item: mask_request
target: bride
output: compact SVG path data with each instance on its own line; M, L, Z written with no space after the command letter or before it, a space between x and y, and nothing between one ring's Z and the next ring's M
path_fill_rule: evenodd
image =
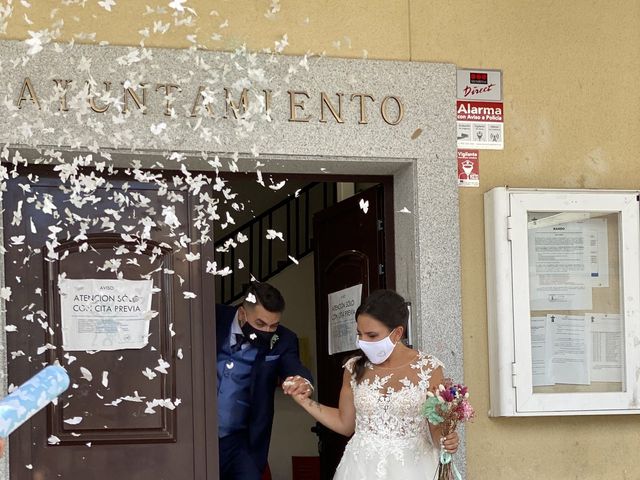
M426 399L427 390L435 390L439 384L444 383L442 364L434 357L409 348L400 342L406 327L409 314L407 304L399 294L389 290L379 290L372 293L356 311L358 344L365 356L355 356L346 362L338 409L317 403L305 395L292 395L296 401L319 422L338 433L347 436L353 435L346 447L344 454L335 474L334 480L432 480L437 469L440 444L449 454L457 451L459 439L456 432L442 438L439 428L429 424L421 414L421 408ZM283 388L285 393L290 394L289 384L285 381Z

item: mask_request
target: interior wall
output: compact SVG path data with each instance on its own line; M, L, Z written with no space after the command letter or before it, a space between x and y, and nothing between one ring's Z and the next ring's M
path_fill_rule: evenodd
M315 288L314 283L314 255L310 254L300 260L299 265L293 265L268 281L282 292L286 302L286 308L282 318L282 324L296 333L300 341L301 360L312 372L313 376L317 379L316 360ZM275 411L269 456L269 463L273 480L288 480L292 479L291 456L318 456L317 436L309 430L316 422L298 404L277 389L275 397Z

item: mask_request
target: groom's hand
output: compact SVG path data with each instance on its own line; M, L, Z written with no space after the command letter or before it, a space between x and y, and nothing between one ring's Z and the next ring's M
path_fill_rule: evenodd
M283 391L286 395L290 395L296 397L308 398L313 392L313 387L309 381L303 377L299 376L291 376L286 378L282 385Z

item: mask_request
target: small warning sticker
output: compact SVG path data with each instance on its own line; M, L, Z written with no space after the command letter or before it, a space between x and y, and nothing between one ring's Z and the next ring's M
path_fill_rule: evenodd
M459 149L457 150L458 168L458 187L479 187L479 150Z

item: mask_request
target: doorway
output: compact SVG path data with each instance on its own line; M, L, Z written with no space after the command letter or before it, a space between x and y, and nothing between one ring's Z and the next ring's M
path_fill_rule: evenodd
M283 293L287 304L281 323L298 334L302 362L312 371L316 385L316 397L323 403L336 406L341 384L343 363L354 351L347 349L329 355L328 344L327 295L354 285L362 285L361 297L365 297L373 289L394 287L393 176L264 175L257 179L255 174L223 174L232 191L239 192L236 224L218 232L216 243L216 262L220 265L234 265L233 273L216 278L216 296L231 304L240 301L246 284L252 278L271 283ZM331 479L347 439L324 429L296 404L277 389L269 459L270 475L273 480ZM281 185L278 189L269 189L268 185Z

